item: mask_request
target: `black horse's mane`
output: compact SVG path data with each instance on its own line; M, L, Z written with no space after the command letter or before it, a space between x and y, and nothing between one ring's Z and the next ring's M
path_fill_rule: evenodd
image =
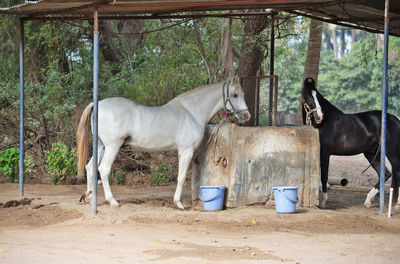
M320 98L322 99L320 103L323 111L325 110L326 111L325 107L326 108L330 108L329 109L336 112L341 113L343 114L344 112L338 108L326 99L325 98L318 90L317 93L318 93Z
M321 104L322 111L327 112L328 110L343 114L343 112L334 105L327 100L316 88L315 80L313 78L309 77L304 79L304 87L302 90L302 97L304 98L306 94L305 90L307 89L309 92L308 97L314 90L317 94L319 99L320 106Z

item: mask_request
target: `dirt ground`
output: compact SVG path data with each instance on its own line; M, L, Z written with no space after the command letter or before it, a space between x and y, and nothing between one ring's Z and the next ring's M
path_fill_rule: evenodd
M25 185L25 200L19 202L22 198L18 196L18 184L0 184L0 263L193 263L386 263L398 263L400 254L400 209L394 210L392 218L380 214L377 199L370 209L364 208L362 204L369 189L376 183L377 177L370 168L363 176L360 172L368 166L360 155L353 158L332 157L330 176L345 176L349 181L349 187L333 187L329 194L326 211L316 208L298 208L296 214L282 215L276 213L273 207L262 205L249 206L215 212L205 212L194 206L185 211L178 210L173 206L172 199L175 185L152 187L112 186L113 194L122 205L118 208L111 208L105 203L101 185L99 188L98 216L92 216L90 205L79 203L80 195L85 192L86 187L82 185L70 185L58 186L34 184ZM186 183L184 194L184 202L190 207L190 183Z

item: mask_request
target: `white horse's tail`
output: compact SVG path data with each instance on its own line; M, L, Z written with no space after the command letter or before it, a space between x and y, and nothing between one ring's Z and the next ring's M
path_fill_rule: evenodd
M82 114L77 130L76 134L77 142L77 170L78 178L82 180L84 176L84 169L85 163L87 159L88 153L89 128L89 124L93 106L93 103L90 103L85 109Z

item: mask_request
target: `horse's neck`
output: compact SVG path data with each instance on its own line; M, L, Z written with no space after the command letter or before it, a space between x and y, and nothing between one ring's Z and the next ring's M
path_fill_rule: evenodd
M178 103L184 106L192 115L200 123L206 124L212 117L217 111L223 107L222 92L222 83L213 84L204 86L191 91L184 95L176 98L169 103Z
M333 113L331 114L344 114L343 111L342 111L323 97L322 107L322 111L326 113L323 114ZM325 112L324 110L325 108Z

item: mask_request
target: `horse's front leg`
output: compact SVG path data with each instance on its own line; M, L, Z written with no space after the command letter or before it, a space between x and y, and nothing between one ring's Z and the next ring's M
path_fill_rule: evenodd
M191 181L192 201L192 206L197 206L199 202L200 198L199 199L200 193L200 165L197 160L193 160L192 164L191 177Z
M327 187L328 178L329 162L330 155L322 150L321 151L320 161L321 169L321 178L322 190L322 194L320 200L320 208L323 209L326 207L326 202L328 198Z
M193 156L193 150L191 147L190 149L186 149L182 151L180 150L178 151L179 157L179 170L178 177L177 181L178 181L176 189L174 196L174 202L179 209L185 210L185 209L184 205L181 200L183 187L185 180L188 168L188 167Z
M380 153L378 153L375 157L375 153L368 152L363 154L370 163L372 167L376 172L378 176L378 183L371 189L366 198L364 204L365 207L370 208L374 199L376 195L379 191L380 187ZM391 177L391 173L385 165L385 182Z

